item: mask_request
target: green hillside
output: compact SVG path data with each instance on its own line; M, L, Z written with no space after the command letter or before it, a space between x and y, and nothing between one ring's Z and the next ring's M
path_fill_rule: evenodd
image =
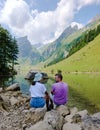
M98 36L91 42L83 48L68 58L58 63L47 68L48 71L49 69L49 71L53 69L56 71L59 69L60 70L62 70L62 72L74 72L78 71L81 72L79 71L83 72L81 71L85 72L83 71L89 72L87 71L92 72L97 72L99 71L100 73L100 35Z
M96 111L100 110L100 35L98 35L94 40L77 52L72 55L68 58L56 64L46 68L45 68L44 72L45 71L49 74L53 76L59 70L61 70L64 77L64 81L68 83L70 89L69 93L75 92L78 94L72 94L75 103L75 99L77 100L76 104L73 105L71 100L69 97L69 103L70 107L71 105L75 106L79 106L78 104L79 102L83 102L84 105L90 105L91 110L93 105L94 106L96 106L92 108L94 109L95 107L95 111ZM87 103L88 104L84 103L84 99L86 99L86 102L91 102L91 105ZM79 95L81 95L83 98L83 100L81 99ZM77 97L78 99L78 100L76 99ZM52 73L53 71L53 75ZM70 93L69 95L71 95Z

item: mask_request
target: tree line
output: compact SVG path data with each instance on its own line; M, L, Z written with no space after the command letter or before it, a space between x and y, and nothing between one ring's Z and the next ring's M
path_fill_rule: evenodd
M4 86L7 81L8 83L9 79L13 79L14 75L18 74L17 73L14 67L14 66L19 63L17 63L18 55L17 57L19 50L18 52L18 47L17 42L14 36L13 38L12 36L9 32L9 31L5 29L0 25L0 86Z
M86 45L91 41L94 40L95 37L100 34L100 25L98 25L97 28L92 29L87 31L81 35L81 36L74 40L70 43L71 47L69 51L69 53L67 57L68 57L79 50Z

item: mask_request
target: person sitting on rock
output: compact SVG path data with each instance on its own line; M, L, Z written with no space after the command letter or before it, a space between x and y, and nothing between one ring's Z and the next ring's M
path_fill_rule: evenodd
M61 73L60 75L59 73L55 75L55 80L56 84L55 82L52 86L51 95L50 93L50 98L51 102L50 107L53 108L53 103L57 106L61 105L65 105L67 103L68 99L68 85L66 83L62 82L63 77Z
M35 77L31 85L29 90L30 92L31 98L30 103L30 107L39 108L46 106L45 105L46 103L47 110L48 112L49 108L48 106L49 104L49 96L45 86L42 82L41 84L43 77L42 79L42 74L38 72L38 73L35 74Z

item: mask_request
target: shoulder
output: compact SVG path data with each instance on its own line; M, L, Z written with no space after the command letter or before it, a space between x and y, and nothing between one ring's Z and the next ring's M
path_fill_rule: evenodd
M68 84L64 82L63 83L66 88L68 88Z
M37 82L37 86L38 85L42 87L45 87L45 85L39 82Z

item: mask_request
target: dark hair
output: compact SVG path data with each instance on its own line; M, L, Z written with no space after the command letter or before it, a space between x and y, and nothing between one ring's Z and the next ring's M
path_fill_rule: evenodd
M35 85L36 83L36 81L32 81L32 85Z
M59 77L57 78L60 78L62 81L63 77L62 74L59 73L54 75Z

